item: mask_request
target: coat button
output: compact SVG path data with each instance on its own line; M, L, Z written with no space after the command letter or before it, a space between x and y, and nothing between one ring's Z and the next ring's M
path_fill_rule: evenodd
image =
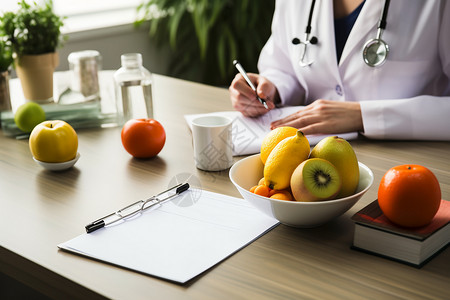
M338 85L336 85L335 90L337 94L337 95L342 96L343 94L343 92L341 87L338 83Z

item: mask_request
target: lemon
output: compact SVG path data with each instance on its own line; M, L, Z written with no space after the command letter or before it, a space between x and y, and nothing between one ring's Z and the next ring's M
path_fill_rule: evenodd
M297 129L293 127L285 126L283 127L279 127L272 130L265 136L262 142L261 147L261 159L263 163L264 165L270 153L275 147L278 143L287 137L288 137L296 135Z
M310 151L310 147L309 142L302 132L299 129L294 136L288 137L279 142L271 152L266 161L264 168L265 185L273 189L281 190L289 187L292 173L298 165L308 158Z

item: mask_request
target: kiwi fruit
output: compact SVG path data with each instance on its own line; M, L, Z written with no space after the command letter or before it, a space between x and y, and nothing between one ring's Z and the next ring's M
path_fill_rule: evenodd
M309 202L320 201L332 199L339 193L342 183L339 173L335 166L328 161L320 158L311 158L302 162L294 171L291 177L290 184L293 195L296 201Z
M349 142L342 138L335 136L331 136L323 139L311 150L310 158L321 158L327 160L335 166L339 172L342 182L341 190L337 196L337 198L343 198L354 194L357 188L359 181L359 164L355 153Z

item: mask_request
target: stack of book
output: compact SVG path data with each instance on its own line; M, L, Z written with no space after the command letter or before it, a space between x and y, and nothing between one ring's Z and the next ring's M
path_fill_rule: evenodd
M376 200L355 214L352 219L355 223L355 230L352 248L385 257L418 267L422 266L443 249L450 243L450 201L441 200L440 208L430 224L419 228L406 228L397 226L392 223L385 217L378 204Z
M63 120L70 124L74 129L98 127L110 127L118 125L117 112L114 99L114 90L113 75L114 71L103 71L99 73L101 99L96 100L86 101L80 93L72 92L68 86L70 86L71 75L70 71L54 72L54 89L55 103L40 104L45 112L47 120ZM28 138L29 134L20 130L15 123L14 118L14 113L19 106L26 102L19 79L15 78L10 80L10 90L12 111L4 111L0 112L0 126L4 135L17 138L17 139Z

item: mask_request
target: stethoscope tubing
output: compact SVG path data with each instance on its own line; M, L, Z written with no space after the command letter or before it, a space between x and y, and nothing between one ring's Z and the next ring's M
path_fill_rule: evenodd
M386 22L390 4L390 0L385 0L385 2L377 28L377 34L376 38L368 40L365 44L362 53L364 62L371 67L378 67L384 64L390 51L389 46L382 38L383 33L386 28L387 22ZM310 10L308 17L308 22L305 31L305 41L295 38L291 41L295 45L301 45L304 47L300 58L299 64L302 68L311 65L314 61L305 62L306 50L308 44L316 44L319 40L315 37L310 37L312 27L311 26L316 0L312 0Z

